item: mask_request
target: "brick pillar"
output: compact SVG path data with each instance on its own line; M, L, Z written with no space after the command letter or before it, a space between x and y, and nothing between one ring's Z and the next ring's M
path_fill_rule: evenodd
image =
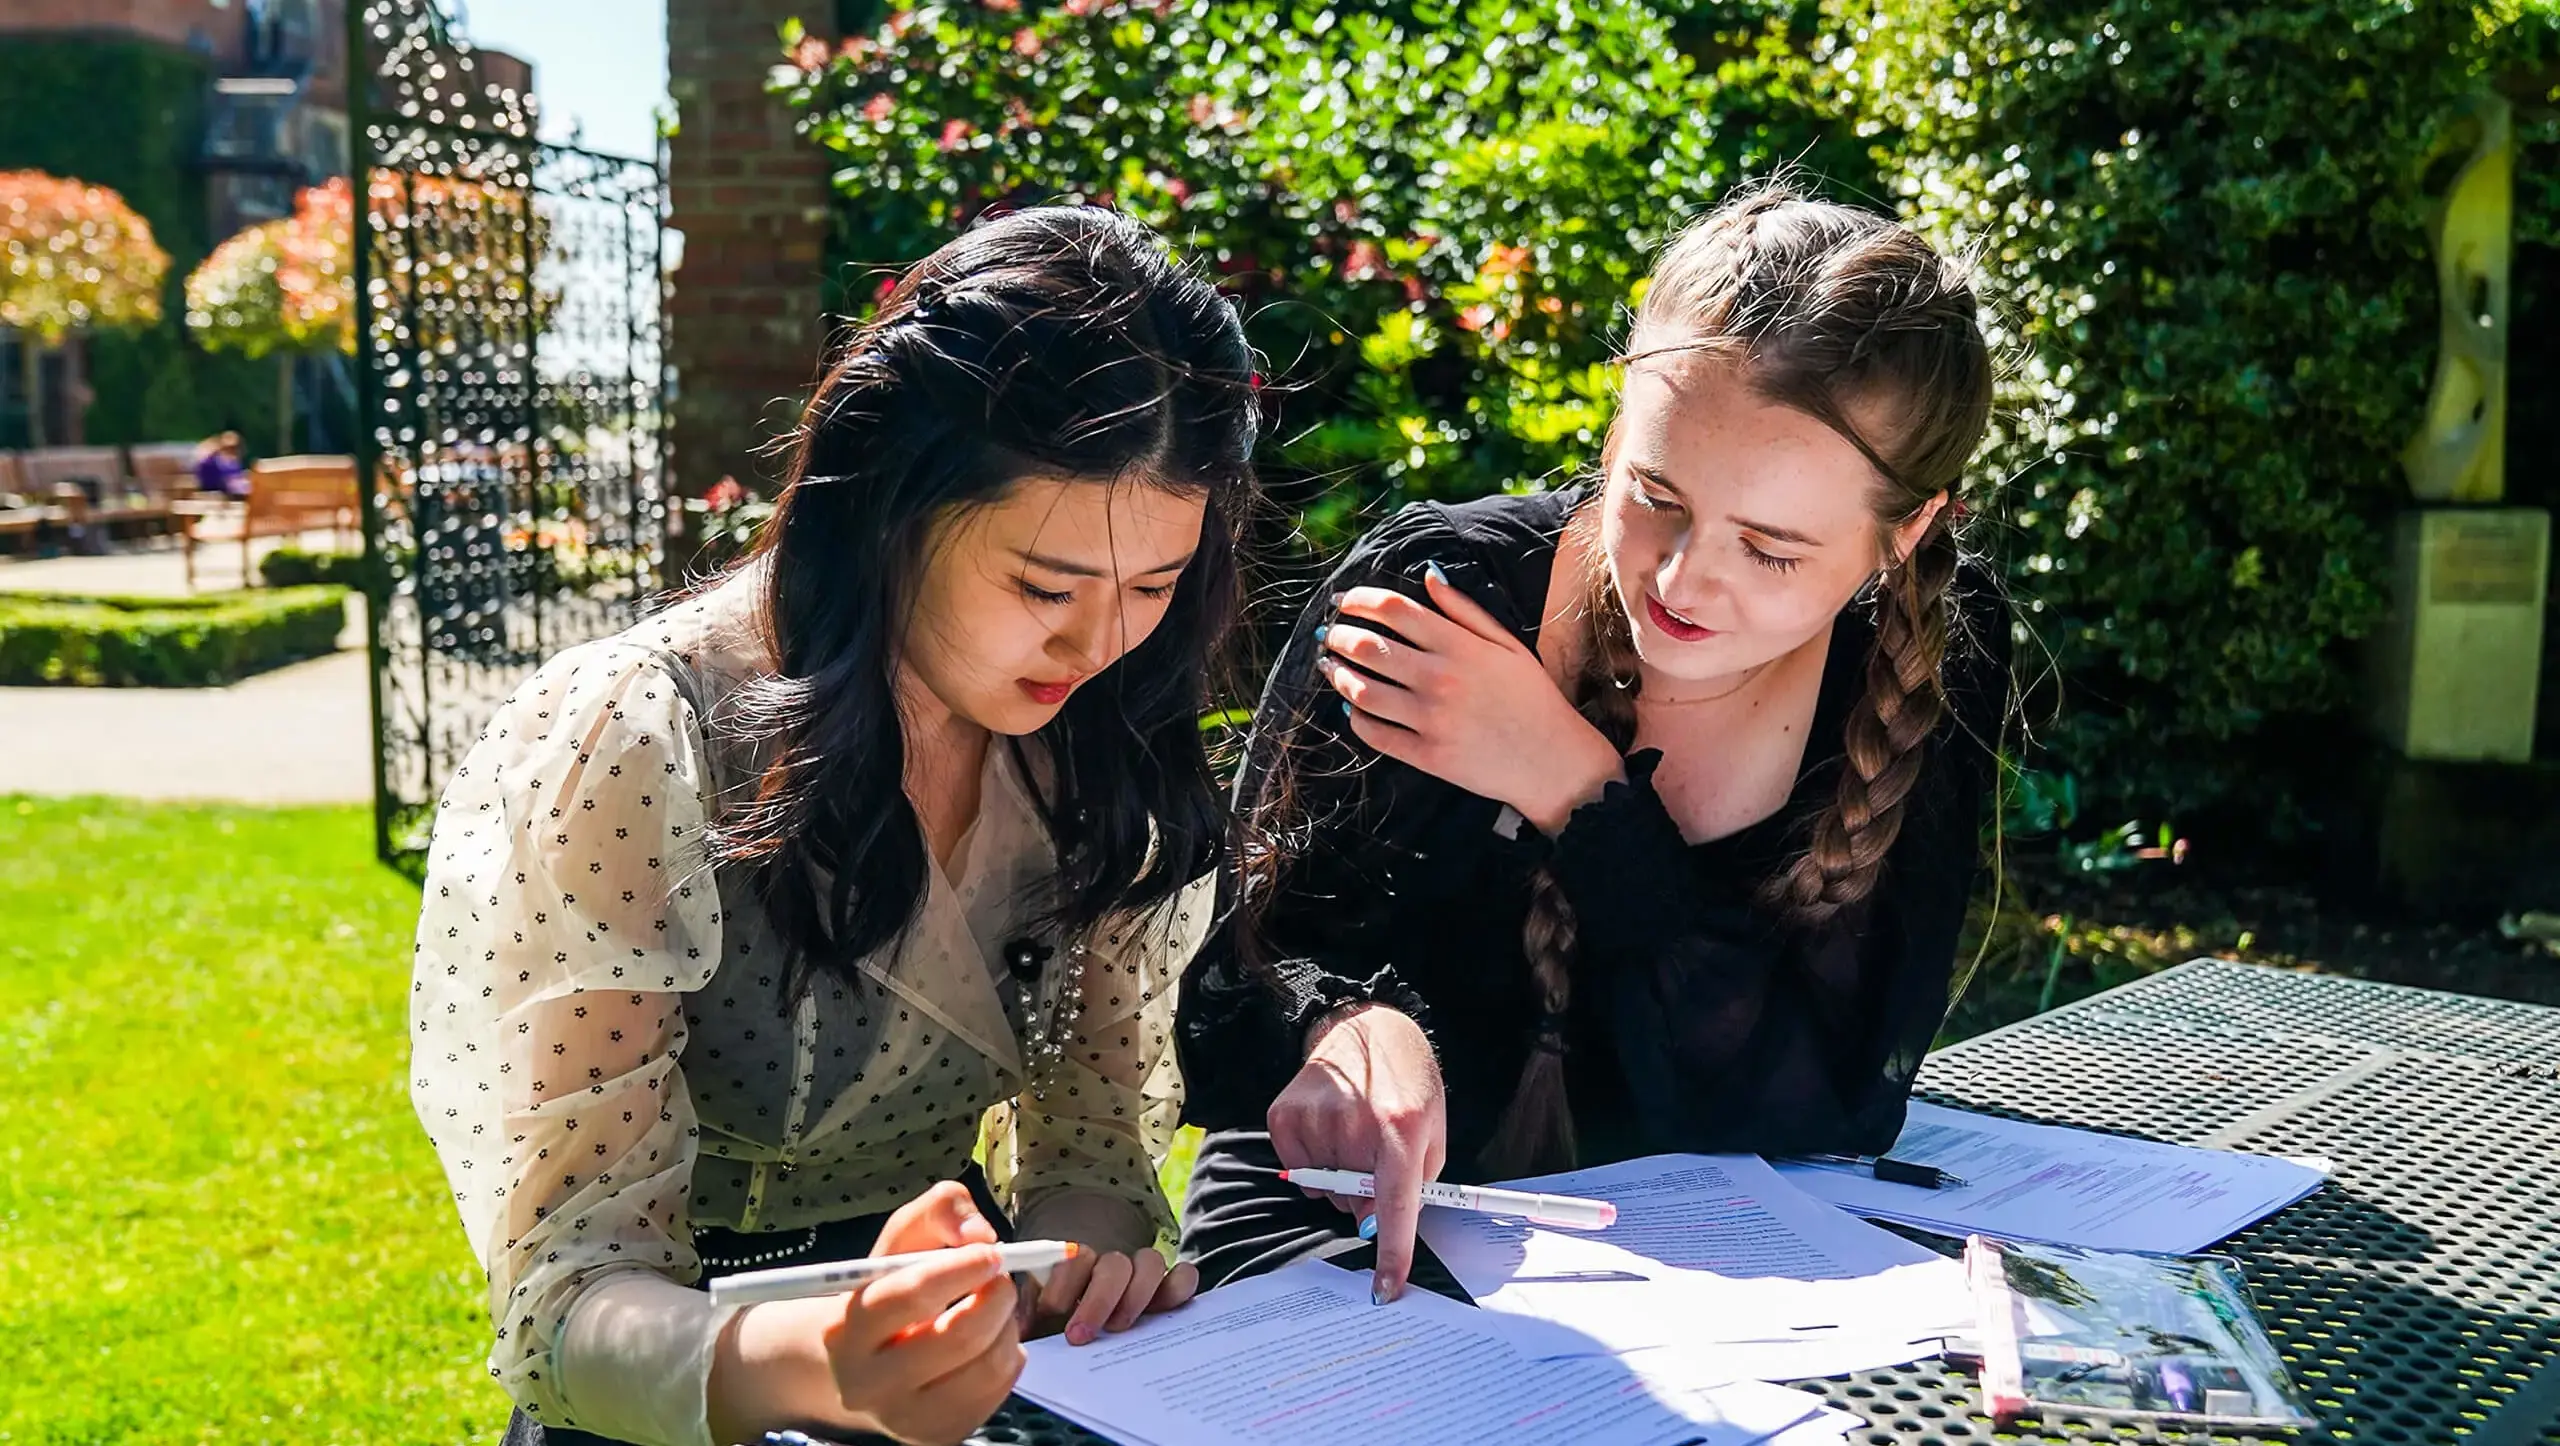
M822 0L667 0L666 15L670 92L679 112L679 132L669 143L671 225L685 237L670 304L670 358L677 375L671 426L675 489L696 497L725 473L759 485L769 497L777 462L756 455L758 447L788 426L815 377L825 334L822 306L823 259L828 223L827 163L820 152L793 134L793 112L764 91L767 73L781 59L778 27L794 15L822 34L833 7Z

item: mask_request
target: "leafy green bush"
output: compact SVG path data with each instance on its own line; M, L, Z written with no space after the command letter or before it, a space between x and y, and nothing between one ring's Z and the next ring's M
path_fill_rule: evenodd
M784 91L808 112L807 131L840 159L844 261L897 264L921 257L990 206L1064 198L1103 200L1148 221L1215 268L1248 308L1248 329L1284 384L1266 463L1314 546L1338 546L1384 508L1414 496L1467 497L1556 476L1594 457L1610 394L1605 365L1620 312L1658 242L1739 176L1796 157L1853 188L1872 181L1863 148L1811 108L1810 7L1769 1L1662 9L1542 0L1412 0L1315 6L1279 0L1067 0L1045 8L962 0L918 6L835 48L793 31Z
M1978 255L2013 330L2018 366L1990 466L2016 478L2006 500L2014 577L2034 628L2059 661L2066 705L2047 741L2109 807L2247 808L2282 829L2358 742L2359 649L2388 603L2387 519L2407 499L2397 455L2418 428L2439 326L2424 176L2444 128L2489 63L2481 16L2460 0L2306 0L2240 7L2213 0L1838 0L1821 70L1881 139L1888 179L1922 225Z
M1329 550L1395 502L1536 485L1591 460L1611 405L1612 334L1655 245L1738 179L1793 160L1835 196L1894 204L1978 260L2016 376L1984 475L2013 480L1992 518L2028 623L2059 661L2062 712L2040 737L2103 814L2164 813L2215 829L2294 826L2359 734L2357 645L2385 607L2387 520L2405 494L2396 457L2420 421L2438 319L2423 175L2445 119L2488 72L2550 67L2554 0L2315 0L2255 7L2196 0L1697 0L1595 6L1564 0L954 0L918 6L834 46L793 31L778 83L840 166L840 261L897 264L920 257L988 207L1063 197L1108 201L1150 222L1223 273L1282 386L1265 463L1306 544ZM2560 181L2521 183L2525 240L2550 242ZM840 302L859 313L887 277L855 268Z
M334 587L297 587L177 598L0 593L0 685L53 684L180 687L221 685L290 661L332 652L345 621L345 591Z
M262 581L269 589L321 585L341 586L358 591L364 590L366 559L361 552L316 551L287 546L272 550L259 561L259 573Z

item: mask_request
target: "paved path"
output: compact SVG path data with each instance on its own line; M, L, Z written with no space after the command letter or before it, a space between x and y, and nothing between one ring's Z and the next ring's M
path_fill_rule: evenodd
M93 556L66 556L40 559L0 556L0 592L21 591L180 596L187 594L183 557L175 546L163 544ZM206 544L198 549L198 575L202 590L217 591L243 587L238 565L239 553L237 541L227 544ZM346 546L344 537L318 530L295 540L307 550L330 550ZM284 539L264 538L253 540L253 566L284 543Z
M366 657L360 649L260 674L228 688L182 689L98 688L0 688L0 793L104 794L153 799L212 799L264 803L362 802L371 798L371 737Z
M0 688L0 793L105 794L148 799L197 799L271 803L363 802L371 799L371 727L360 601L350 599L349 626L337 654L258 675L226 688ZM181 561L174 549L0 563L0 590L180 595L186 592ZM206 581L215 588L232 585L231 569L207 567Z

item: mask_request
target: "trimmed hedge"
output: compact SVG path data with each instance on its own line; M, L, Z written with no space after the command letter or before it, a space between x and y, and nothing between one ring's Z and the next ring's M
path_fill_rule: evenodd
M317 585L340 586L359 591L365 588L365 557L361 552L311 551L293 547L280 547L264 556L259 563L260 578L268 588L287 588Z
M296 660L333 652L345 618L345 590L334 587L302 587L175 598L0 593L0 685L217 686Z

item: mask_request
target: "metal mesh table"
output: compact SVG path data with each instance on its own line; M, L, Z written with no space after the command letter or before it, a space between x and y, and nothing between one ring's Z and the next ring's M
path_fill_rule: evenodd
M1919 1094L1950 1105L2185 1144L2326 1157L2335 1168L2331 1186L2236 1238L2226 1248L2245 1262L2263 1321L2321 1422L2301 1438L2418 1446L2560 1446L2560 1010L2203 959L1943 1050L1923 1068ZM2063 1417L2026 1431L1994 1433L1969 1375L1932 1363L1797 1384L1868 1422L1850 1437L1859 1446L1969 1446L1989 1442L2291 1442L2291 1434L2153 1433ZM974 1439L990 1446L1083 1446L1099 1439L1018 1400Z

